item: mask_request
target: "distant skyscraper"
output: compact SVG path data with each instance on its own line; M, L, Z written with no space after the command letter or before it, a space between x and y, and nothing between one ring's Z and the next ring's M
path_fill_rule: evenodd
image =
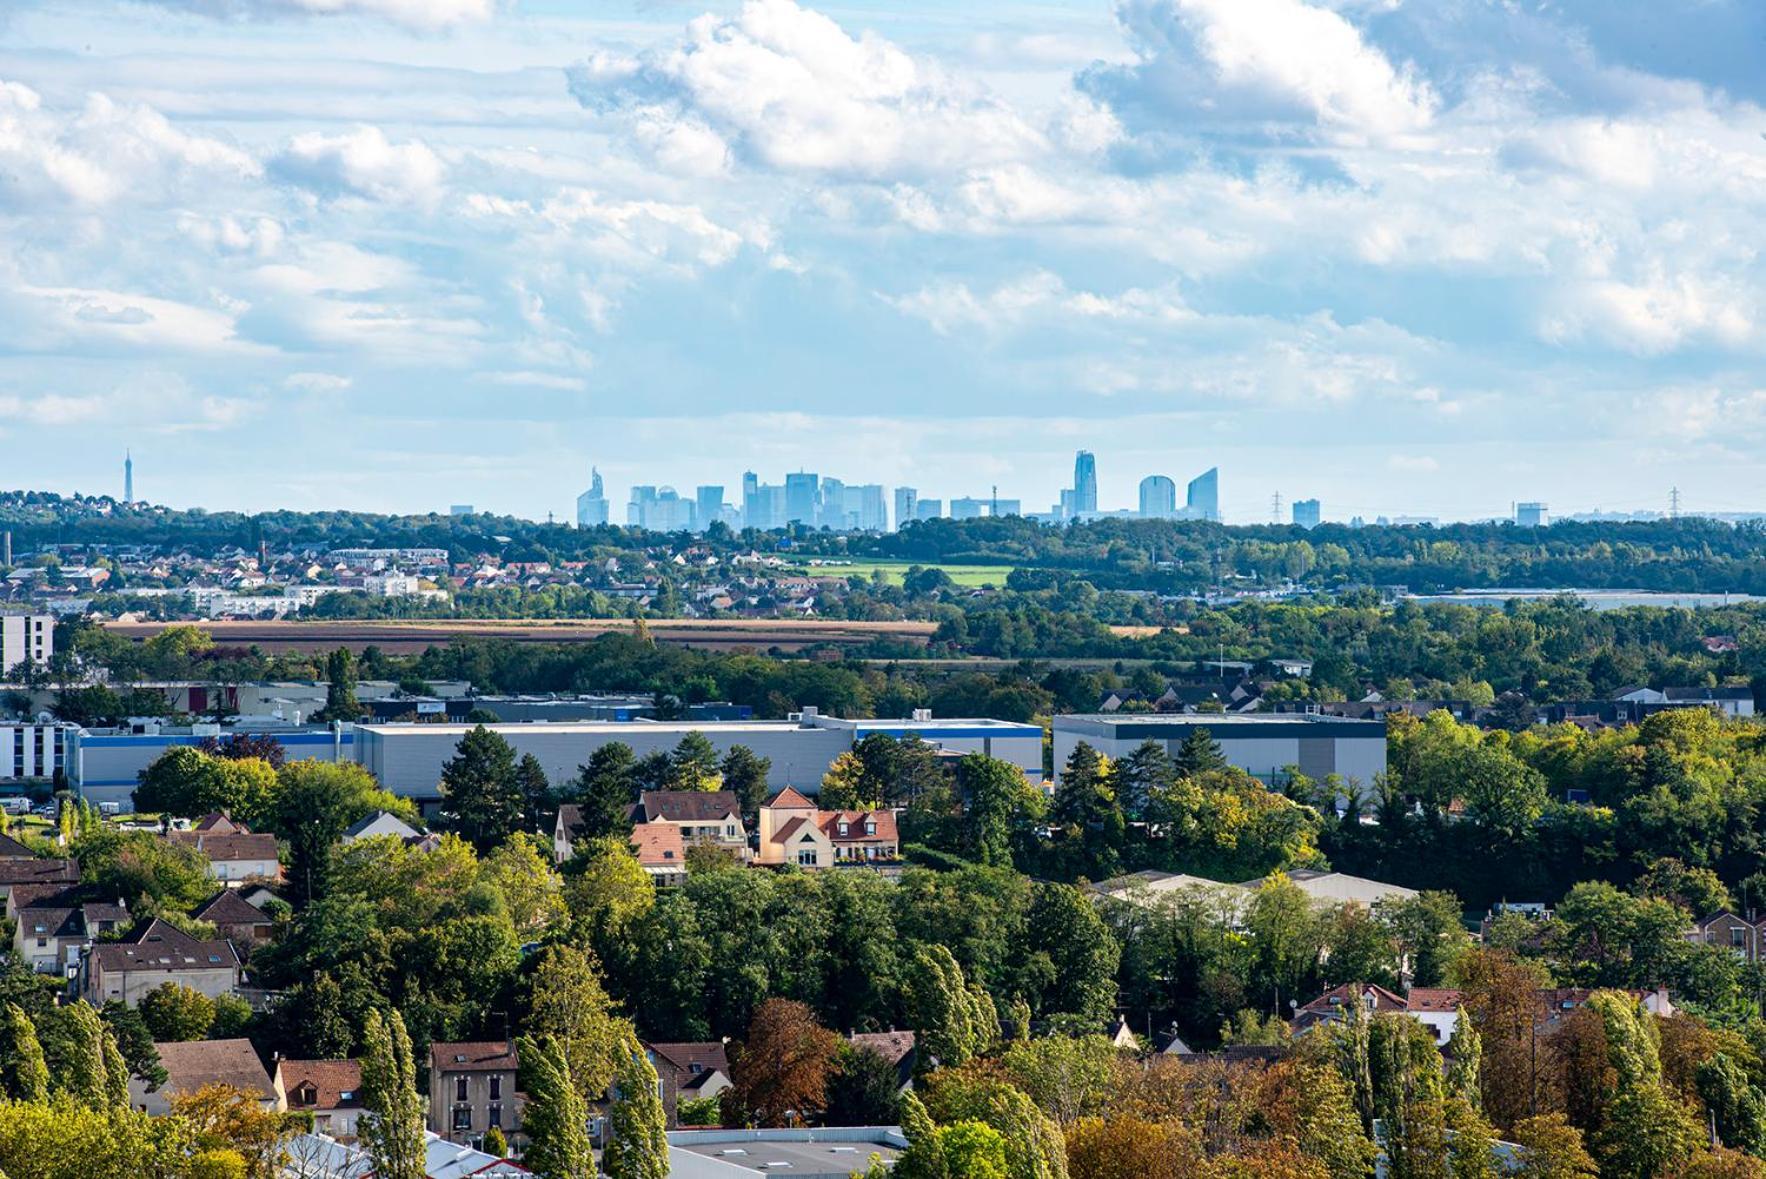
M588 490L577 497L576 504L576 519L578 528L589 528L609 524L610 506L605 496L603 480L596 468L591 469L591 484Z
M449 508L449 515L456 517L469 516L475 514L476 510L474 505L470 504L452 504Z
M958 520L976 519L988 515L989 501L982 499L970 497L958 497L951 500L951 518Z
M1082 450L1077 452L1075 461L1072 508L1075 514L1095 513L1098 509L1098 500L1095 458L1091 452Z
M944 505L942 499L934 498L922 498L917 500L915 507L915 518L922 521L942 518L944 514Z
M904 486L894 488L894 526L898 530L906 523L917 519L918 494L915 488Z
M1321 521L1321 511L1320 500L1315 499L1295 500L1291 506L1293 524L1308 529L1317 527Z
M1515 505L1515 522L1517 526L1533 528L1546 526L1549 522L1549 512L1548 505L1542 502L1522 502Z
M701 485L696 489L695 502L695 529L704 533L714 523L723 519L723 487L719 485Z
M627 526L645 529L653 507L657 499L657 488L653 485L635 485L631 489L627 507Z
M1211 468L1187 484L1185 517L1214 521L1220 521L1218 482L1218 468Z
M889 525L887 505L883 485L868 484L849 489L848 494L856 512L858 528L865 531L878 532L887 531Z
M1142 480L1139 486L1139 516L1146 519L1167 519L1176 516L1176 488L1173 479L1163 475L1151 475Z
M784 486L785 516L782 524L799 523L812 526L817 524L819 501L819 477L813 473L787 473Z
M124 504L130 504L134 503L132 468L132 454L126 449L124 471L125 475Z
M822 479L819 490L819 502L814 523L818 526L842 532L854 526L848 518L847 490L842 480L830 477Z

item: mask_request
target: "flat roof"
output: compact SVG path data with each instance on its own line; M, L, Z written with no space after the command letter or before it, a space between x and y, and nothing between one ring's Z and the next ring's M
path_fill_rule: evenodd
M925 721L818 717L807 723L789 720L721 719L662 721L644 718L623 721L610 719L487 723L483 727L497 733L628 734L648 732L685 733L776 733L790 731L816 732L909 733L950 736L977 735L1041 735L1041 727L987 718L952 718ZM479 726L463 723L375 722L356 724L356 730L381 734L447 735L457 738Z
M1203 727L1213 732L1260 729L1305 728L1317 730L1321 736L1332 730L1341 735L1371 736L1384 735L1385 720L1366 719L1303 713L1240 713L1216 714L1137 713L1128 714L1106 713L1056 715L1052 724L1057 730L1066 725L1086 725L1138 730L1150 733L1167 732L1182 732Z
M682 1142L671 1140L671 1149L743 1169L753 1174L787 1174L809 1179L845 1179L855 1173L863 1174L872 1153L892 1162L902 1153L899 1148L878 1137L842 1140Z

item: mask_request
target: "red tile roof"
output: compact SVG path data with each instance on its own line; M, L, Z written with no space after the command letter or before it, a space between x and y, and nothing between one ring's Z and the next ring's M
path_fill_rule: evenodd
M484 1071L508 1071L518 1068L518 1057L512 1046L504 1041L480 1042L437 1042L431 1044L430 1055L432 1066L445 1073Z
M644 791L634 809L632 816L635 822L649 823L661 820L680 823L697 823L740 817L740 803L733 791L702 792L698 791Z
M892 811L862 811L824 812L817 814L818 823L831 840L837 843L893 843L898 841L896 817ZM843 820L847 825L847 835L840 834L840 824ZM874 823L875 832L867 834L866 823Z
M277 1074L291 1108L327 1110L360 1106L361 1068L358 1060L298 1060L286 1059L279 1062ZM297 1099L297 1094L303 1087L310 1085L313 1091L312 1100L304 1102Z
M646 867L685 866L685 844L679 828L668 824L637 824L632 831L631 840L638 862Z
M786 787L765 804L769 809L817 809L815 802L792 787Z

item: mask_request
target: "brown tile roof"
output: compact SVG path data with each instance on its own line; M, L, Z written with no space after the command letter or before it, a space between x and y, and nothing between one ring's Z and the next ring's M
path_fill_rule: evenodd
M1461 993L1458 989L1440 988L1412 988L1405 997L1408 1011L1447 1012L1456 1011L1461 1004Z
M161 1090L169 1093L190 1093L210 1083L228 1084L273 1101L275 1094L269 1078L249 1039L238 1039L159 1043L155 1045L168 1078Z
M30 848L9 834L0 831L0 859L30 859L35 858L36 853Z
M83 937L84 932L84 920L78 907L43 907L33 906L20 909L16 916L17 928L26 940L39 936L59 938Z
M730 1068L726 1045L722 1042L663 1043L648 1043L644 1045L653 1054L659 1074L663 1073L665 1065L672 1070L675 1089L691 1088L695 1078L717 1071L729 1076Z
M509 1071L518 1068L518 1058L513 1046L504 1041L485 1041L481 1042L435 1042L430 1046L431 1065L443 1072Z
M195 914L196 919L218 925L260 924L271 922L270 916L245 900L234 889L225 889Z
M212 862L275 861L279 853L275 835L250 833L210 833L191 831L173 831L166 837L173 843L193 848Z
M733 791L644 791L634 809L633 821L647 823L661 820L680 823L708 822L740 816L740 804Z
M192 825L191 830L196 832L221 834L248 833L250 829L244 825L233 822L225 812L213 811L203 816Z
M1373 984L1361 984L1349 983L1333 988L1300 1007L1299 1012L1303 1014L1331 1014L1353 1003L1362 1003L1366 994L1370 992L1375 996L1374 1011L1379 1012L1403 1012L1407 1010L1405 999L1393 992Z
M866 1033L855 1033L848 1038L855 1046L872 1049L893 1065L899 1066L904 1059L915 1051L917 1040L915 1032L911 1030L893 1030L884 1032Z
M109 972L206 970L238 966L238 957L230 943L223 939L207 941L197 939L156 917L129 942L97 944L92 948L91 956L104 970Z
M771 809L816 809L816 803L794 788L787 786L764 805Z
M633 828L631 839L635 854L640 864L646 866L685 866L685 846L680 828L665 824L639 824Z
M73 859L33 859L29 860L0 860L0 886L35 884L77 884L80 878L78 861Z
M277 1076L291 1109L330 1110L360 1106L361 1072L360 1062L355 1060L300 1060L284 1059L277 1064ZM297 1101L297 1092L309 1084L313 1091L312 1101Z
M893 843L898 841L896 817L893 811L873 811L817 812L818 823L831 840L838 843ZM875 824L875 833L866 834L867 822ZM848 834L840 834L841 821L847 824Z

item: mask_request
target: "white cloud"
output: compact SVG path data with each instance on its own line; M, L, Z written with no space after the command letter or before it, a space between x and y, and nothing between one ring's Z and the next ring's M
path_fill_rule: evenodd
M1418 455L1393 454L1387 458L1387 467L1396 472L1407 474L1429 474L1439 470L1440 463L1432 456Z
M679 45L638 58L599 54L570 70L571 90L590 108L636 110L644 136L664 137L659 125L671 117L681 122L695 159L711 156L713 134L758 164L785 170L881 178L933 173L1045 154L1048 136L1006 103L924 59L918 59L872 32L851 36L832 19L787 0L748 0L734 17L703 16L692 21ZM1070 133L1093 143L1109 135L1103 119L1096 111L1077 111L1069 120Z
M583 378L553 373L520 370L512 371L479 373L481 379L500 385L533 387L572 392L586 391L589 383Z
M351 378L336 374L320 372L295 372L284 378L283 385L287 388L297 391L315 394L325 394L338 393L349 389L353 383Z
M166 7L188 11L219 19L280 19L327 16L363 16L381 19L417 30L431 31L487 21L497 12L497 0L142 0Z
M326 197L359 196L385 203L429 206L438 201L447 170L442 160L421 140L394 145L377 126L361 126L346 134L333 136L315 132L298 135L271 161L274 172L282 179Z

